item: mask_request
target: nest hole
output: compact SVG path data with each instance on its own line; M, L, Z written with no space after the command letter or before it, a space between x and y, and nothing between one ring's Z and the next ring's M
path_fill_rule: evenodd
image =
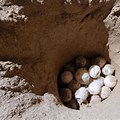
M111 61L108 55L104 56L97 54L98 55L88 56L77 56L75 57L67 63L64 64L59 73L58 78L58 90L61 101L66 107L73 109L79 110L81 105L84 104L88 106L92 106L98 102L95 102L94 104L94 98L95 100L98 96L100 98L100 102L98 98L99 103L108 98L109 97L104 98L102 95L102 91L106 86L103 80L103 85L101 85L101 89L99 93L91 94L89 90L88 89L91 83L96 80L100 78L101 77L105 78L109 75L105 75L103 72L103 68L108 64L112 65L111 64ZM85 68L90 76L91 81L88 83L81 83L76 77L77 71L83 68ZM87 94L86 100L81 101L80 99L78 100L75 95L78 90L79 89L83 87L86 88L88 91L88 96ZM99 66L101 71L100 75L97 75L100 77L93 78L91 77L90 72L90 67L92 66L95 65ZM62 75L65 71L72 73L73 77L72 80L64 81L62 79ZM86 65L81 65L79 66L76 61L79 57L84 57L86 60ZM95 62L97 58L105 58L103 59L107 62L103 64L105 65L100 66L97 62ZM111 91L111 93L115 86L113 87L109 87ZM115 69L114 71L111 75L115 76ZM82 78L81 77L82 82L83 82Z

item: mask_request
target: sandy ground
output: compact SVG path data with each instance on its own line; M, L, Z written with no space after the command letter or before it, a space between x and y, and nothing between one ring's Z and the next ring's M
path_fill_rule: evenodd
M8 70L9 74L5 73L0 79L0 120L67 120L120 120L120 113L119 115L120 108L119 104L120 98L120 81L119 83L120 76L119 72L120 62L120 40L119 42L120 34L120 1L118 0L113 4L108 2L103 5L99 3L95 4L90 8L85 4L81 10L75 3L69 7L69 3L64 9L59 6L51 8L49 5L44 8L40 7L41 12L39 16L35 16L38 11L39 5L33 6L37 4L35 0L33 3L28 5L24 1L25 15L16 11L21 9L22 2L18 2L17 7L10 3L7 3L11 10L8 16L6 15L9 7L3 6L4 2L0 2L2 6L0 12L0 18L5 21L0 23L1 28L0 35L1 37L0 42L1 54L0 52L1 60L5 61L9 60L22 64L23 68L21 71L12 69L10 72L7 68L13 68L17 64L10 63L11 65L7 67L4 71ZM79 110L73 110L68 108L64 106L58 102L59 98L57 87L57 75L61 67L68 61L77 55L80 51L87 56L91 56L95 54L101 54L107 58L109 57L116 70L116 76L118 80L117 86L114 89L110 97L99 104L93 106L88 108L84 106ZM62 16L64 20L63 22L58 14L63 12L63 9L65 12ZM27 19L28 16L28 22L24 24L20 22ZM5 67L7 65L2 62L1 64ZM55 20L57 24L50 23ZM46 13L47 17L41 15ZM53 19L51 15L56 15ZM55 5L59 4L55 1ZM44 94L43 97L39 95ZM48 44L49 40L52 41ZM42 22L44 18L45 22ZM33 29L34 26L37 29ZM21 78L17 77L21 75ZM49 9L45 9L48 7L49 6ZM32 10L30 11L29 6ZM67 12L66 16L64 14ZM61 38L57 40L56 38ZM51 29L47 29L50 27ZM84 12L82 11L87 10ZM99 45L96 47L94 46ZM16 13L14 11L15 9Z

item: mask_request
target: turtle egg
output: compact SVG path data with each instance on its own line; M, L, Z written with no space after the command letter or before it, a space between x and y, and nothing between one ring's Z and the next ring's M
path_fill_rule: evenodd
M111 64L107 64L103 67L102 72L104 75L112 75L114 72L114 68Z
M60 96L62 101L65 102L69 102L72 98L72 91L71 90L67 88L63 88L60 92Z
M65 64L64 69L65 71L69 71L73 73L74 73L76 69L74 64L72 63L70 63L66 65Z
M109 97L111 93L111 89L109 87L105 86L103 86L101 91L100 95L102 99L105 99Z
M90 104L88 105L91 105L96 104L101 102L101 99L99 95L93 95L90 100Z
M81 85L77 80L73 80L68 84L68 88L70 88L72 92L74 92L81 87Z
M101 70L99 66L97 65L92 65L89 69L89 73L92 78L98 78L100 76L101 72Z
M80 70L79 68L75 74L75 77L77 81L78 81L82 84L89 84L90 82L90 76L86 68L80 68Z
M87 88L83 87L79 88L75 93L75 97L79 104L80 104L86 100L89 94Z
M80 56L76 58L75 63L77 67L82 67L86 66L87 62L86 58L82 56Z
M93 82L101 86L103 86L104 82L104 77L100 77L98 78L93 80Z
M98 84L94 82L93 82L89 84L88 89L89 93L93 95L99 94L101 90L101 86Z
M101 69L106 63L106 61L104 57L100 56L101 57L97 57L94 62L94 64L98 65Z
M61 75L61 81L64 83L70 83L68 82L72 81L73 77L73 74L69 71L64 71Z
M72 99L72 100L67 103L66 102L67 107L74 109L79 109L79 105L77 101L73 98Z
M117 81L115 76L111 75L109 75L105 77L104 82L105 86L112 88L116 85Z

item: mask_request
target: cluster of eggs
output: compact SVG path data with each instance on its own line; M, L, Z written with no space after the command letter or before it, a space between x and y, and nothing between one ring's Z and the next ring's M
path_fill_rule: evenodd
M107 98L110 96L111 92L115 86L117 82L117 80L115 76L114 75L115 71L114 67L110 64L108 64L104 57L100 56L94 59L90 60L90 61L83 56L78 56L73 63L67 64L64 68L64 69L60 75L60 91L59 89L61 99L65 106L75 109L80 109L80 105L83 104L92 105L98 103Z

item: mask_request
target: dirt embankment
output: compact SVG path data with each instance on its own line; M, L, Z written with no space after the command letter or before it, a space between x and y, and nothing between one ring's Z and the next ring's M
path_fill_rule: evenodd
M43 5L36 2L32 3L28 1L19 0L21 1L16 2L19 6L23 6L23 10L18 13L24 12L27 17L26 23L19 19L17 23L11 22L1 22L0 39L0 50L1 48L0 57L3 60L13 60L23 65L22 71L20 71L20 75L24 78L26 78L30 83L34 85L34 91L38 94L42 94L46 92L52 93L58 96L57 85L57 76L62 66L73 58L78 55L92 56L93 55L100 54L108 58L108 49L106 46L108 38L108 33L103 22L103 20L108 14L114 3L111 1L108 3L93 4L93 5L89 7L88 4L79 4L74 0L72 5L68 4L64 4L64 2L60 0L45 1Z

